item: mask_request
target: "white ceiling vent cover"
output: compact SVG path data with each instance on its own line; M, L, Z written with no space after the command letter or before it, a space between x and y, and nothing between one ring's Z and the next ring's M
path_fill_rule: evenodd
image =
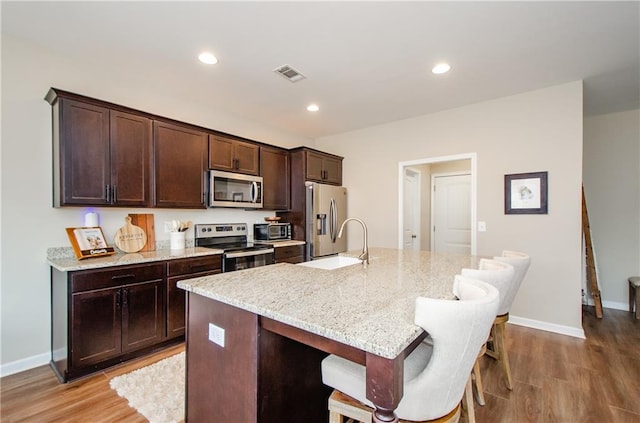
M283 65L273 70L291 82L296 82L306 78L306 76L301 73L288 65Z

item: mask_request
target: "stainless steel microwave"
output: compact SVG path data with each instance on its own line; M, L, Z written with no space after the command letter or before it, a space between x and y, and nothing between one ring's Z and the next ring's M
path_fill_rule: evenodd
M263 189L263 178L259 176L240 174L213 170L209 170L209 207L228 207L251 208L263 208L263 203L262 195Z
M267 241L276 240L284 240L291 239L291 223L271 223L269 224L254 224L254 240L263 240Z

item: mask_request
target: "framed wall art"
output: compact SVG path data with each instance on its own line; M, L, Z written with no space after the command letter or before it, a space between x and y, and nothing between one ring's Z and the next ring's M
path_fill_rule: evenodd
M101 227L78 227L76 228L66 228L66 231L73 248L75 254L78 260L87 259L85 258L110 255L115 254L115 249L107 245L106 240L102 231Z
M511 174L504 176L505 204L505 214L548 214L548 180L547 182L548 172L534 172L532 173Z

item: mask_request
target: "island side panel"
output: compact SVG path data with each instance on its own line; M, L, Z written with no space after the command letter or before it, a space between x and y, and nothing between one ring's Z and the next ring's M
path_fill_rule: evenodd
M258 317L254 314L190 292L187 297L188 301L186 345L187 362L186 373L186 419L189 423L210 422L224 422L253 423L257 422L257 401L258 325ZM224 329L224 348L209 340L209 323Z
M299 422L312 423L325 423L329 421L328 402L332 389L322 383L321 363L328 353L261 328L260 337L260 362L259 367L260 381L259 385L260 417L258 422L265 423Z

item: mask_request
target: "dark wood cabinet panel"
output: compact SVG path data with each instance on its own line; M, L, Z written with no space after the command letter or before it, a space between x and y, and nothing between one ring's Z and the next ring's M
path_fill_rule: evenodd
M288 210L290 207L290 179L289 152L283 149L268 147L260 147L260 174L263 178L263 208L269 210Z
M164 331L163 292L162 288L163 280L157 280L127 286L122 288L122 351L125 352L139 349L159 343L164 338Z
M150 119L132 114L111 110L110 115L110 142L112 203L119 206L149 206L151 202L152 163L151 159L152 143L152 124Z
M70 314L71 324L71 337L73 341L71 349L71 366L77 368L83 368L109 359L121 354L121 291L120 287L82 292L72 294Z
M109 205L106 195L106 187L110 185L109 130L109 109L68 99L60 99L59 107L53 110L60 112L56 117L55 112L53 118L59 129L59 136L53 139L59 143L54 146L54 160L60 161L53 166L60 172L55 175L59 182L54 185L54 205Z
M342 158L315 151L306 151L306 179L312 181L323 183L338 185L342 185Z
M166 287L167 315L167 325L166 334L167 338L174 338L185 334L186 320L186 292L182 289L177 287L178 282L185 279L206 276L216 274L221 272L221 255L211 255L202 257L183 259L171 260L167 262L167 275L168 275Z
M311 152L307 152L305 156L306 160L306 175L305 175L308 180L321 181L323 180L324 171L323 162L323 156L319 154Z
M275 262L280 263L285 262L293 264L304 262L304 245L302 244L300 245L296 245L283 247L279 247L275 248Z
M334 157L326 156L323 161L324 173L324 182L330 184L338 185L338 186L342 185L342 160Z
M145 207L151 205L151 120L145 117L127 113L96 104L89 99L85 102L73 95L69 98L62 93L50 91L53 114L54 205L135 206Z
M167 123L160 121L153 122L155 157L154 167L155 171L155 206L159 207L184 208L206 208L205 191L208 134L189 127Z
M260 149L258 145L218 135L211 134L209 137L209 168L218 170L255 175L259 174Z

